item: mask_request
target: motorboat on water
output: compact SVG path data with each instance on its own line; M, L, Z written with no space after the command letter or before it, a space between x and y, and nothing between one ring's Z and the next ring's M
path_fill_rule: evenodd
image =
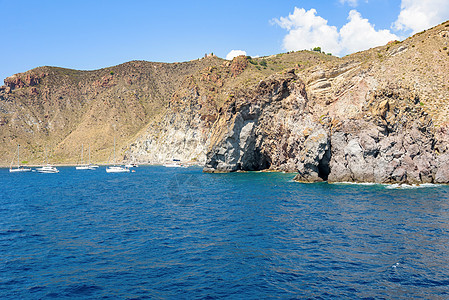
M186 168L186 166L182 164L181 163L179 159L173 159L173 161L169 163L167 163L163 165L164 167L175 168Z
M39 168L36 168L36 171L40 173L59 173L59 171L56 167L52 166L49 164L46 165Z
M82 165L76 166L76 170L95 170L100 166L95 165L91 165L87 164L88 165Z
M130 172L129 168L124 167L120 166L110 166L106 168L106 172L109 173L126 173Z
M18 143L17 154L17 168L14 168L12 167L13 163L12 161L10 167L9 172L13 173L14 172L30 172L31 170L31 168L27 168L22 166L20 166L20 146Z
M126 164L125 167L128 168L134 168L138 167L138 165L134 163L128 163L130 164Z
M177 168L184 167L179 163L168 163L163 165L164 167L173 168Z

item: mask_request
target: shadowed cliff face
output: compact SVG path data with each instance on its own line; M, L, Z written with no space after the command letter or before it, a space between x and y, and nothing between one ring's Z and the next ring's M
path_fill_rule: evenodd
M397 43L363 52L330 63L317 65L302 72L292 72L267 78L251 91L246 91L225 105L215 125L204 172L222 172L266 169L299 173L294 180L305 182L328 181L339 182L346 181L390 183L449 183L448 121L447 106L449 100L448 77L449 64L448 53L444 51L449 41L446 33L448 26L443 24L425 33L419 34L402 43ZM434 66L434 61L438 61L438 66Z
M242 91L226 103L212 131L213 137L207 158L205 170L210 172L217 171L258 170L272 168L294 171L298 157L293 144L301 142L302 133L297 131L296 122L303 119L307 100L303 83L299 81L293 71L291 72L270 77L259 83L255 89L250 91Z
M445 183L449 181L448 173L447 126L435 128L430 117L421 107L417 98L407 90L399 87L392 87L372 93L368 100L361 106L358 118L346 118L333 109L318 110L315 103L312 107L304 83L292 72L281 75L273 76L260 83L253 91L246 91L227 103L212 132L215 138L210 147L204 171L209 172L229 172L241 170L250 171L268 169L280 171L299 172L295 180L305 182L330 181L339 182L346 181L390 183L394 182L409 183Z

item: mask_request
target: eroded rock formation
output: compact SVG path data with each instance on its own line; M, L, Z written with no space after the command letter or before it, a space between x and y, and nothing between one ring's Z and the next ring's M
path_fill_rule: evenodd
M164 163L175 158L204 165L205 172L225 172L259 170L297 172L296 180L305 182L336 181L423 183L449 183L449 45L449 21L401 42L397 42L339 58L311 51L290 52L261 58L241 56L228 61L212 56L188 62L168 64L137 61L95 71L80 71L49 67L39 68L7 78L0 91L0 157L4 165L9 164L12 153L8 154L19 142L24 155L34 162L41 161L43 144L49 145L61 163L76 162L82 143L92 144L94 161L106 162L116 136L119 155L126 160L141 163Z

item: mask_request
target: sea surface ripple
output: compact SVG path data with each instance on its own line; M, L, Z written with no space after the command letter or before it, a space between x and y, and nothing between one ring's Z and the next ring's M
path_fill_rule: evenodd
M168 168L154 167L137 167L135 173L121 174L107 174L103 167L95 171L82 171L67 167L60 168L60 174L41 174L35 173L11 174L5 169L0 169L0 299L168 299L255 299L268 298L283 299L300 298L323 299L449 299L449 186L397 189L379 185L317 184L300 184L292 181L292 174L254 172L226 174L203 174L200 168Z

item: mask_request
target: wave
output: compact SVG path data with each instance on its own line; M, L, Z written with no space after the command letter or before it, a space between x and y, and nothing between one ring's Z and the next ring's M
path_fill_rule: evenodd
M432 188L442 186L442 184L422 183L424 184L409 184L397 183L389 184L385 183L363 182L335 182L330 184L343 185L351 185L372 186L382 186L386 188L387 189L409 189L428 188Z
M428 188L432 188L441 186L441 184L423 183L425 184L385 184L385 187L388 189L411 189Z

